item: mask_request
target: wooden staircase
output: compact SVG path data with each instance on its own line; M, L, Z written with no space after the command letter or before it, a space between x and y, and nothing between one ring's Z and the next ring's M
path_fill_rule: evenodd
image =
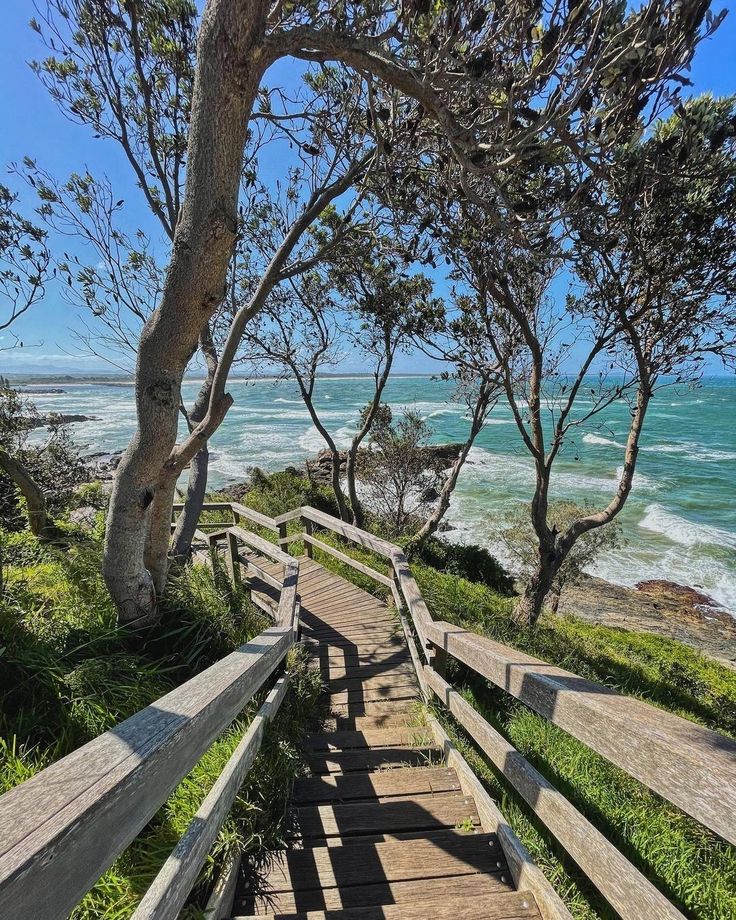
M330 718L325 730L308 736L305 751L310 773L296 782L292 798L293 844L276 854L264 879L242 881L233 906L238 917L258 917L269 920L369 920L376 918L474 918L478 920L516 920L540 917L533 895L516 890L496 835L482 832L474 798L464 794L455 770L447 767L423 718L416 675L395 609L308 559L301 558L299 583L303 638L310 645L324 677L330 704ZM264 584L257 589L268 598L269 588Z
M324 677L330 705L330 721L306 740L307 774L296 782L291 802L292 830L288 847L273 854L265 878L242 866L238 853L223 859L204 913L211 920L254 917L287 920L377 920L383 918L466 920L572 920L571 914L438 720L423 705L431 699L458 724L622 920L686 920L677 906L453 687L445 668L450 658L509 694L728 842L736 845L736 743L730 738L454 624L433 619L401 548L311 507L300 507L273 519L235 502L206 503L205 511L225 513L229 519L202 522L196 540L223 556L234 583L246 579L252 600L267 611L272 623L253 639L131 717L0 796L0 917L65 920L94 884L132 842L181 781L258 693L263 701L234 751L136 908L130 920L178 920L274 716L288 699L290 675L284 663L301 630ZM393 597L393 608L312 560L314 551L337 560ZM352 543L381 560L381 572L342 550ZM307 556L297 559L287 552L293 540L305 545ZM276 542L242 526L244 521L276 536Z

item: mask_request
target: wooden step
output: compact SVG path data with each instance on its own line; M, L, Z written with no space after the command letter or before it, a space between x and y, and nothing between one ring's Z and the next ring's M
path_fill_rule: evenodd
M390 624L398 627L400 624L395 612L386 608L382 610L370 609L364 606L355 608L343 614L336 614L325 619L306 612L301 618L304 627L309 629L332 628L341 628L351 626L363 626L371 624Z
M461 892L456 895L448 895L445 887L436 892L434 897L421 897L421 891L417 891L417 900L413 903L387 904L359 907L301 912L273 913L254 915L250 918L237 917L232 920L250 920L256 916L261 920L430 920L521 920L538 920L540 916L534 897L528 892L499 891L494 888L489 892L486 886L466 880ZM429 885L427 889L433 889L435 885Z
M411 664L410 655L405 645L392 640L391 646L387 648L372 649L344 647L340 648L327 645L322 646L303 637L306 650L313 657L319 660L324 667L349 668L374 664L384 667L392 666L398 664Z
M343 637L336 637L327 641L322 641L318 644L316 639L304 634L304 640L321 653L324 645L326 654L330 657L341 657L350 653L356 657L360 657L368 655L376 655L379 661L399 650L406 651L405 641L402 634L401 636L362 638L357 642Z
M483 879L483 884L475 887L475 896L514 889L505 862L499 858L495 837L487 834L467 835L445 832L436 835L430 840L414 840L410 846L401 841L339 847L317 847L312 849L280 851L265 880L265 889L272 900L270 905L262 907L260 912L278 911L319 910L416 901L419 896L469 894L467 883ZM429 885L431 879L444 884Z
M323 751L343 751L355 749L398 746L407 747L425 747L432 746L433 736L430 729L425 726L407 727L396 726L387 728L359 730L344 730L309 734L305 740L305 747L312 752Z
M376 661L365 664L358 663L347 665L343 662L329 662L329 667L324 669L324 678L332 685L340 681L359 680L366 681L390 675L411 677L415 679L415 672L409 657L403 656L400 661L386 660Z
M307 756L306 761L312 773L318 775L325 774L380 770L410 766L427 766L436 762L441 756L436 748L417 749L412 747L403 748L397 747L369 749L359 751L313 754Z
M418 699L418 694L412 696L397 698L385 698L356 702L336 702L330 698L330 707L333 715L337 717L346 716L380 716L387 713L397 713L404 712L409 715L414 712Z
M303 838L342 838L374 834L395 834L408 832L437 830L442 828L451 829L462 826L467 831L479 825L479 819L473 799L458 793L445 793L422 798L410 797L397 797L388 802L333 804L298 807L293 810L297 834Z
M382 672L367 676L360 673L358 669L350 671L348 676L341 678L333 678L327 681L327 689L330 694L345 691L364 689L373 690L388 686L406 685L419 686L415 674L406 667L399 669L387 669Z
M361 731L367 729L382 729L396 726L407 727L417 727L419 715L417 711L417 704L415 703L408 708L390 707L385 707L375 715L359 715L355 716L343 715L337 715L327 720L332 730L354 730Z
M454 769L439 767L400 769L384 771L325 775L300 778L295 781L292 799L295 804L324 803L339 801L378 800L384 801L399 796L404 797L412 795L420 798L437 794L460 791L460 785Z
M330 707L345 705L394 700L418 699L418 688L415 681L409 682L364 689L360 686L350 690L337 691L333 693L328 691Z

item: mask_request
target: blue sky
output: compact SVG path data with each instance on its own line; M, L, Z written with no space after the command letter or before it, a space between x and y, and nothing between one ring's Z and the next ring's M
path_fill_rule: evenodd
M28 66L28 61L45 55L38 36L27 25L33 11L31 0L15 0L3 9L3 28L0 32L0 84L5 90L0 96L0 168L27 155L37 160L40 165L60 179L88 167L93 174L107 173L125 203L124 215L131 228L142 227L158 237L161 231L142 203L123 155L113 142L93 139L91 131L67 121L48 97L47 93ZM79 351L70 331L80 315L51 287L45 299L17 322L13 331L31 347L0 351L0 371L7 373L92 373L111 368L97 359L86 359L74 354ZM715 36L701 46L692 68L693 92L712 91L716 94L736 93L736 14L728 15ZM432 369L425 357L415 355L402 357L399 371L418 372ZM297 65L286 64L283 78L293 80ZM13 178L3 177L3 181L14 187ZM345 366L344 371L356 371L355 367Z

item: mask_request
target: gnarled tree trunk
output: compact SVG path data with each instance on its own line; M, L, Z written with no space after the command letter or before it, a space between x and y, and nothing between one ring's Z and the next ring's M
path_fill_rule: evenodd
M165 503L161 494L152 520L157 491L176 440L182 377L204 326L224 294L224 283L236 233L238 187L249 116L264 71L269 62L262 50L267 6L262 0L214 0L205 8L198 39L198 65L194 88L188 154L188 169L183 207L173 243L173 251L160 306L145 325L140 341L136 375L136 404L138 428L119 465L111 499L103 567L106 584L117 607L120 622L146 622L156 616L158 572L155 578L146 566L147 546L152 556L153 541L148 539L149 526L155 522L159 536Z
M206 495L208 478L209 453L207 442L191 460L187 489L184 499L184 506L177 520L172 540L172 557L181 561L186 560L190 557L192 543ZM204 419L209 405L213 382L218 365L217 355L209 329L200 337L200 349L207 363L207 376L199 392L193 408L187 419L190 431Z
M43 491L23 464L14 458L4 449L0 446L0 466L14 483L25 498L30 531L36 536L42 536L47 528L49 523Z
M477 436L482 429L488 414L495 388L489 381L482 384L474 407L472 423L468 436L445 481L436 506L434 510L414 537L410 544L412 548L418 548L432 535L436 532L449 508L452 495L458 482L459 476Z

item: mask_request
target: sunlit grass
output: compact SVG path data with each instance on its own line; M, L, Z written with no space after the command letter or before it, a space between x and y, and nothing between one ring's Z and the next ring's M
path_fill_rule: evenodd
M101 534L101 530L61 548L40 544L28 534L3 535L4 588L0 601L0 792L13 788L49 764L148 705L263 630L269 624L244 591L234 591L224 571L196 564L174 575L164 602L161 623L142 637L117 627L114 611L101 578ZM227 853L236 848L251 856L255 866L266 859L265 848L277 847L283 839L286 805L293 780L302 765L298 745L314 714L321 685L318 673L297 650L289 654L290 689L274 724L267 730L262 749L212 850L186 916L199 917L213 869ZM72 914L76 920L129 918L239 742L265 692L265 688L209 750L128 849L103 876Z

